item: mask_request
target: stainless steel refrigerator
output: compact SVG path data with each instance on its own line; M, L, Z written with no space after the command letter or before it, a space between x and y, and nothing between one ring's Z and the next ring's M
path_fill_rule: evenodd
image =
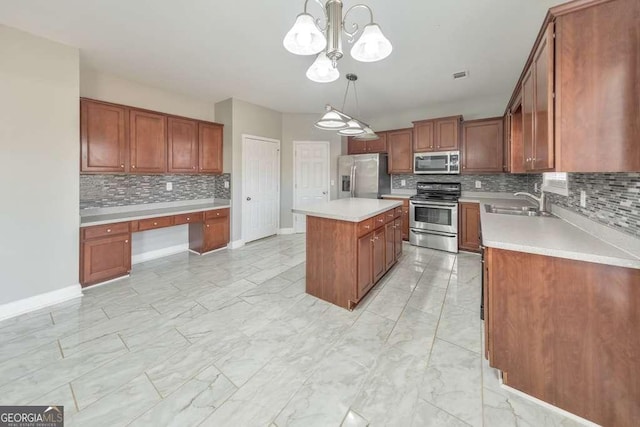
M387 154L363 154L358 155L339 156L338 161L338 198L348 198L352 197L363 198L380 198L382 194L390 194L390 176L387 171Z

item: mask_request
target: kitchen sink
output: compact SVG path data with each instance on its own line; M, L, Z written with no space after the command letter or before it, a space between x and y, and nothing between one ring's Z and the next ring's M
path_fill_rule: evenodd
M502 206L490 205L485 205L485 209L487 213L491 213L509 215L525 216L536 217L553 217L555 216L547 212L542 212L538 210L538 208L529 206L521 207Z

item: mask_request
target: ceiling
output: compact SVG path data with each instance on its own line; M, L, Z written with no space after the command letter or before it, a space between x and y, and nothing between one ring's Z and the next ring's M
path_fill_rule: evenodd
M349 72L357 73L361 115L364 118L390 111L417 109L441 103L463 103L469 99L503 96L505 105L518 78L548 8L563 1L547 0L361 0L373 8L374 17L394 46L393 53L385 60L375 63L358 63L347 52L338 65L342 78L328 85L308 81L304 74L314 57L292 55L282 47L282 38L303 8L304 0L191 0L184 2L173 0L0 0L0 23L80 48L82 65L213 102L234 97L283 112L306 113L322 111L325 102L340 107L346 83L344 75ZM454 81L451 73L469 69L469 78ZM361 9L352 13L355 21L365 24L366 16ZM323 12L313 0L308 9L318 17ZM345 9L357 2L345 0ZM348 104L347 112L353 112L353 106Z

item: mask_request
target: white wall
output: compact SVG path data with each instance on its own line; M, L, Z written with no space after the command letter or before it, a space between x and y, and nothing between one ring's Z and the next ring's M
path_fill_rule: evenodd
M334 185L330 187L330 199L337 198L337 158L342 153L342 138L335 132L317 129L314 125L321 114L283 114L282 119L281 169L281 210L280 214L281 228L293 228L293 215L290 211L293 207L293 181L294 171L293 148L293 141L328 141L330 145L330 179L334 180Z
M214 111L214 102L185 96L181 94L150 86L143 83L125 79L118 76L82 66L80 73L80 95L84 97L148 109L165 113L178 115L202 120L213 121L215 116Z
M0 25L0 134L0 193L2 200L0 211L0 305L73 286L78 285L79 243L79 107L79 53L76 49Z

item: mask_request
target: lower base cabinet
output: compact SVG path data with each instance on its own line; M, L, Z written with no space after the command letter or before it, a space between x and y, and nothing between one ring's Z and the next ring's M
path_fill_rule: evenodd
M123 234L86 240L81 242L81 262L80 281L83 287L129 274L131 267L131 237L128 232L127 234Z
M459 249L474 252L480 252L480 235L479 231L480 223L480 205L477 203L471 203L461 202L459 205Z
M395 200L399 201L403 203L402 207L398 208L400 213L401 225L400 229L401 235L402 240L409 241L409 224L410 220L409 215L409 199L405 198L384 197L385 200Z
M640 332L640 270L492 248L485 251L485 344L490 365L502 371L505 384L600 425L628 427L637 426L640 419Z

